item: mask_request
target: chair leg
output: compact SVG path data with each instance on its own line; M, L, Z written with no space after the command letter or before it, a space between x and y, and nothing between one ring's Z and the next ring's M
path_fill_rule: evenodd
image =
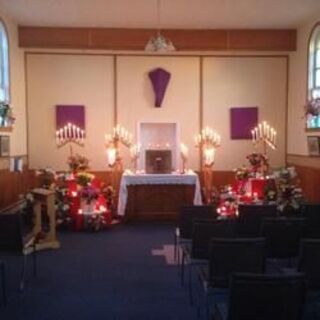
M25 254L23 254L23 266L21 278L20 287L20 291L23 291L24 290L25 282L26 267L27 263L27 255Z
M5 274L5 266L3 262L1 265L1 274L2 290L2 294L3 304L6 305L7 303L6 289Z
M186 252L182 251L181 267L181 283L183 287L184 284L184 279L185 263L185 253Z
M34 243L33 246L33 254L32 252L33 256L33 274L35 278L37 275L37 258L36 243Z
M174 261L177 262L177 236L178 235L174 234Z
M193 278L192 269L192 265L191 262L188 266L189 272L189 292L190 304L193 305L193 282L192 284Z

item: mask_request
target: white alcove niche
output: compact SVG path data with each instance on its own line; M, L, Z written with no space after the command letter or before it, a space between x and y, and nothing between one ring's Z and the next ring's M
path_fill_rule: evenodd
M138 141L141 146L141 150L139 159L138 164L138 170L146 170L146 150L171 150L171 164L173 172L179 168L179 143L180 139L179 135L179 127L178 123L172 122L138 122L137 135Z

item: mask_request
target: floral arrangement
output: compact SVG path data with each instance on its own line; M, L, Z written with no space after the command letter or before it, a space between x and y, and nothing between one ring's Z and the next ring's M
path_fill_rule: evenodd
M13 125L15 121L15 117L13 115L12 109L8 103L4 102L0 102L0 127L9 126Z
M90 184L94 177L94 175L86 172L80 172L76 174L76 183L81 186L84 187L88 186Z
M283 212L285 211L296 210L300 207L304 200L303 194L302 193L302 189L296 184L294 180L296 177L295 167L291 167L287 168L282 168L274 173L277 178L279 195L278 202L278 206L279 210Z
M72 222L71 213L71 200L68 196L67 198L68 190L65 185L59 186L58 184L55 189L56 197L56 201L55 205L56 211L56 219L57 227L61 229L68 229L71 225L73 221Z
M114 190L113 186L110 185L103 188L103 194L106 200L107 207L108 207L112 214L113 216L115 212L115 202L114 204L115 196L115 188Z
M247 180L250 176L250 171L247 167L243 166L242 167L234 169L235 175L236 180L243 181L243 180Z
M308 115L313 116L318 116L320 113L320 98L314 98L316 99L312 99L308 100L304 107L305 109L305 115L308 116Z
M73 172L85 171L89 169L89 160L85 157L78 154L69 157L68 160L69 169Z
M42 169L36 170L35 174L39 179L40 185L42 188L49 189L53 189L57 178L56 172L53 169L49 168L46 168Z
M268 180L268 181L264 189L264 202L268 203L269 202L275 202L277 201L277 197L278 193L276 185L274 182L274 180Z
M105 219L104 215L100 214L91 214L85 221L85 229L91 231L96 231L103 230L107 225L106 219Z
M259 171L265 172L268 169L269 165L267 156L264 155L260 153L253 153L249 155L248 154L247 158L249 162L252 167L252 171L255 173Z
M99 194L97 190L91 186L89 185L82 187L82 189L80 191L80 195L81 199L87 200L86 201L86 203L89 204L94 200L97 200L99 196Z

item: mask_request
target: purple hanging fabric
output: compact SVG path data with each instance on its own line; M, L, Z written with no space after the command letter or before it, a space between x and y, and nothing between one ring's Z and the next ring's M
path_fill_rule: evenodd
M165 92L169 82L171 75L169 72L161 68L156 69L149 72L149 77L152 83L153 88L155 95L155 107L161 107L162 102L164 98Z
M84 130L85 130L85 107L82 105L56 105L56 129L58 130L63 127L69 123L71 123L75 125Z

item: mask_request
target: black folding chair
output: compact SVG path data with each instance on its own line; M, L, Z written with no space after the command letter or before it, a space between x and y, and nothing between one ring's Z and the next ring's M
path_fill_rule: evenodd
M306 280L306 286L308 291L307 300L311 302L312 308L313 319L320 319L320 309L319 305L320 301L320 239L302 239L300 245L300 251L298 261L298 265L297 270L305 274Z
M207 273L204 269L200 274L199 277L205 296L205 304L207 319L209 316L209 298L219 293L220 289L228 289L230 275L236 272L261 273L265 273L265 239L261 238L237 238L231 239L216 238L211 239L209 253L209 263ZM199 307L198 313L200 313L200 305Z
M289 266L292 264L292 259L298 257L300 240L304 235L306 219L304 218L282 218L265 218L262 223L261 230L261 236L266 238L266 250L267 258L274 259L282 259L287 260Z
M174 240L174 257L178 264L179 267L180 263L180 253L181 245L184 246L190 244L192 235L193 227L193 219L214 219L217 215L215 207L208 205L194 205L192 206L185 206L181 207L178 218L178 223L175 229Z
M229 303L227 305L223 303L215 304L212 319L217 320L297 320L302 319L305 296L304 275L300 274L284 275L239 274L237 273L231 276Z
M277 217L277 205L239 205L238 212L239 213L238 218L237 232L238 236L243 237L258 237L260 233L261 225L263 218L270 217Z
M203 264L208 262L209 256L209 247L211 238L229 238L234 237L235 233L235 225L234 221L230 220L216 220L200 219L202 220L195 219L193 225L193 230L191 243L191 247L185 246L182 251L181 274L182 285L184 282L184 273L185 265L188 266L189 274L189 286L190 302L193 303L193 295L192 291L193 285L193 267Z
M320 238L320 204L304 204L301 210L302 211L302 215L307 219L306 224L306 228L305 233L307 238Z

